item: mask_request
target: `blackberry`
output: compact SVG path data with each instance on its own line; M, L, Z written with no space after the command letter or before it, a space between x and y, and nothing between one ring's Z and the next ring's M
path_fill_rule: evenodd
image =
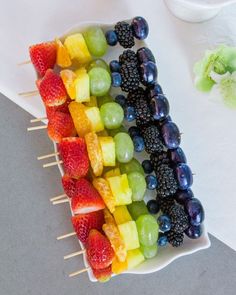
M127 98L127 104L130 106L134 106L137 99L138 100L145 100L145 90L144 92L143 88L139 87L137 89L128 93Z
M121 89L126 92L137 90L139 86L139 76L138 69L135 63L126 63L121 66L120 72L122 80L121 85Z
M171 196L175 194L178 188L176 178L175 180L173 169L168 166L169 165L163 164L159 166L155 171L159 185L157 189L157 193L162 197L166 197Z
M161 140L159 137L159 132L158 128L154 125L150 125L142 130L142 134L144 139L145 145L145 149L147 153L151 153L160 152L163 150L163 145Z
M174 204L169 210L169 216L171 219L171 230L176 233L183 233L189 226L188 216L187 215L184 210L182 206L178 204Z
M158 195L157 194L157 198L156 199L160 206L160 208L163 213L168 215L169 213L169 211L174 204L175 204L175 199L174 201L173 197L167 197L163 198Z
M176 233L171 230L167 234L167 239L170 244L174 247L178 247L182 245L183 244L184 234L182 233Z
M163 152L151 154L150 156L150 160L153 166L154 170L158 170L156 169L162 164L164 164L169 165L170 163L170 159L169 161L168 155L166 151L161 151Z
M134 44L135 44L132 30L129 24L125 22L118 22L115 26L115 32L117 36L118 41L121 46L125 48L130 48L134 46Z
M148 125L153 122L153 118L151 114L149 106L145 98L141 99L136 99L134 106L135 107L136 117L136 124L137 126L141 126Z
M137 57L135 52L129 49L127 50L126 50L119 56L119 60L120 64L122 64L132 62L136 64L138 64L138 62Z

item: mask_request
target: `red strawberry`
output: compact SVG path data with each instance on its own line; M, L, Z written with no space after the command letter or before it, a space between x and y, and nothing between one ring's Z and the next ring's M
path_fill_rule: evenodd
M76 129L75 129L73 121L70 114L59 112L55 112L48 122L48 135L52 141L59 142L65 137L75 136L76 134Z
M71 137L67 138L63 138L61 142L59 144L59 150L61 158L63 162L65 173L69 175L70 177L75 178L85 177L87 175L89 168L89 161L85 140L82 138L74 137Z
M92 229L89 233L89 235L87 241L87 245L86 250L88 261L93 269L102 269L106 268L111 264L115 254L110 242L105 236L95 229Z
M105 205L103 200L100 195L90 182L84 178L82 178L77 181L76 186L77 187L76 192L76 196L72 197L71 203L72 211L76 214L80 214L87 213L103 209L105 208Z
M76 184L77 180L65 174L62 178L62 184L65 194L70 198L74 197L76 193Z
M107 268L101 269L92 269L94 275L96 279L100 282L104 283L110 280L112 273L112 268L110 264Z
M56 63L57 49L55 42L46 42L48 43L43 43L30 46L29 48L29 52L31 60L31 61L39 75L44 76L44 75L48 69L53 68L54 68L55 63Z
M102 225L105 223L103 210L98 210L100 211L97 211L85 214L80 214L73 217L72 218L72 222L73 226L78 238L82 243L86 243L89 233L91 229L96 229L99 231L103 230L102 229Z
M69 110L67 100L65 103L58 106L45 106L46 110L46 114L48 119L50 120L54 115L57 112L68 113L69 115Z
M43 101L46 106L58 106L64 104L67 100L67 93L64 85L62 80L60 76L53 72L53 70L49 69L48 69L43 78L36 81L36 84L38 88L40 94Z

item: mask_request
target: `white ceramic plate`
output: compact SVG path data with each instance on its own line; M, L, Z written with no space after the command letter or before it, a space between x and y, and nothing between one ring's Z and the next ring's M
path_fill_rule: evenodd
M158 254L155 258L147 260L137 267L125 273L138 274L146 274L150 273L155 272L163 268L176 259L182 256L191 254L200 250L210 247L210 241L205 227L204 225L203 233L200 239L194 240L185 237L183 246L176 248L169 246L163 248L159 247ZM114 27L114 24L106 24L95 22L84 22L66 32L61 38L62 40L67 34L78 32L82 32L87 27L91 25L97 25L101 26L106 30ZM119 46L110 47L106 56L102 57L108 62L114 59L117 59L124 49ZM155 192L149 191L147 189L147 193L145 197L145 201L150 199L155 198ZM143 153L135 153L135 158L142 160L148 157L144 151ZM136 46L132 49L137 50L140 46L145 46L145 42L136 40ZM113 88L110 95L114 95L117 93L121 93L120 88L117 89ZM96 281L91 271L89 271L88 274L90 281ZM61 175L64 175L63 165L58 165ZM86 255L84 255L84 262L86 268L88 265L86 258ZM57 146L54 142L54 150L57 151ZM81 248L83 249L83 245L80 243ZM126 124L124 125L127 127L130 125ZM56 156L56 160L58 160L58 156ZM73 214L71 210L72 216ZM185 152L188 153L188 151Z

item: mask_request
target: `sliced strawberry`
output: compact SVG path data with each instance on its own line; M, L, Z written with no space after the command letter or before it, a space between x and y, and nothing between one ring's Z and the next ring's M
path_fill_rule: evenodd
M70 177L75 178L85 177L87 175L89 168L89 161L85 140L82 138L74 137L70 137L68 138L63 138L59 145L58 145L61 158L63 162L65 173L69 175Z
M90 264L93 269L104 269L108 267L111 264L114 257L114 252L109 241L105 236L95 229L92 229L89 233L88 239L87 240L87 244L86 251L88 260Z
M82 214L100 210L105 208L105 205L103 200L100 195L90 182L84 178L82 178L77 181L76 186L77 187L76 192L76 196L72 197L71 203L72 211L76 214Z
M69 113L69 110L67 100L64 104L57 106L45 106L47 118L50 120L54 115L56 112Z
M67 93L64 85L62 80L60 76L53 72L53 70L49 69L48 69L42 79L38 79L36 82L39 92L43 101L46 106L58 106L64 104L67 100Z
M35 69L39 74L40 76L44 76L44 75L48 69L50 69L54 68L56 61L57 51L57 47L55 42L46 42L48 43L43 43L30 46L29 48L29 52L32 64L34 65Z
M55 112L48 122L48 135L51 140L56 142L60 142L64 137L76 136L76 132L73 121L69 113Z
M62 184L65 194L70 198L74 197L76 193L76 185L77 179L72 178L68 175L65 174L62 178Z
M102 225L104 224L104 217L103 210L98 210L100 211L97 211L85 214L80 214L73 217L72 218L72 222L73 226L78 238L82 243L86 243L89 233L91 229L96 229L99 231L103 230L102 229Z
M110 264L107 268L101 269L92 269L93 273L95 277L99 282L104 283L110 280L112 273L112 268Z

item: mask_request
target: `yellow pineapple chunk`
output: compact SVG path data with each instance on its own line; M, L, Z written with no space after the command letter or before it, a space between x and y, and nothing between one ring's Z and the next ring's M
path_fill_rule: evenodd
M112 193L115 198L115 202L116 206L130 204L132 201L131 197L132 195L132 191L129 186L127 176L128 175L124 174L119 176L108 177L107 179L111 188Z
M76 59L79 63L80 64L85 64L91 61L93 59L92 58L87 47L86 43L82 34L78 33L66 37L64 44L69 54L71 59Z
M127 258L128 270L132 269L142 263L145 259L141 251L139 250L141 249L133 249L135 250L131 250L127 252Z
M117 256L116 255L112 262L112 272L115 274L120 274L125 271L126 271L128 267L127 258L124 262L120 262Z
M127 221L132 221L132 218L126 206L124 205L122 206L118 206L116 207L114 212L113 213L114 219L115 217L116 224L119 224L117 225L124 223L129 222Z
M135 221L128 221L128 222L121 224L118 225L118 228L122 238L123 238L126 248L126 250L132 250L140 247L138 235L137 229Z
M120 169L118 167L113 169L112 169L104 173L104 177L106 178L110 177L117 176L121 175Z
M103 178L97 178L93 180L93 185L97 190L101 196L108 209L113 213L115 209L115 200L114 196L113 196L108 182Z
M83 103L86 105L84 106L91 107L95 107L93 106L97 107L97 100L96 96L90 96L90 101L88 102Z
M55 40L57 48L57 54L56 61L57 65L58 65L63 68L71 66L72 63L68 52L66 48L62 43L60 40L61 39L56 38Z
M115 143L112 137L99 137L99 140L102 151L103 159L103 166L115 166L116 164L115 144Z
M89 102L90 100L90 87L89 76L85 70L85 72L81 71L78 73L77 71L77 77L74 82L76 94L75 100L78 102L82 103L83 102Z
M92 128L93 131L96 132L102 131L104 128L103 122L102 122L99 109L97 108L99 107L87 107L85 111L86 114L91 124Z

